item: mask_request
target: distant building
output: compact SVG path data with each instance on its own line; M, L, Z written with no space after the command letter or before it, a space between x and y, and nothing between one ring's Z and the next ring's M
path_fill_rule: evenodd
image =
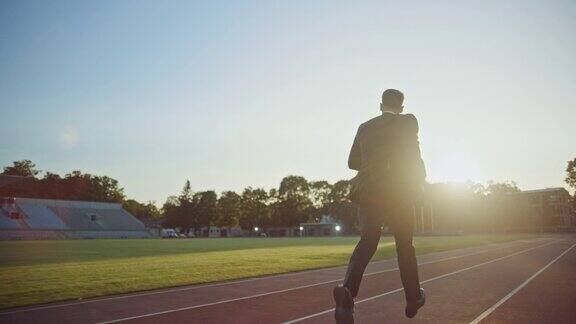
M418 233L455 233L463 231L470 232L514 231L527 232L557 232L576 231L576 219L568 190L561 187L522 191L507 194L497 197L481 197L475 194L444 184L431 184L426 188L426 198L423 203L414 207L415 224L413 229Z
M514 194L518 203L527 208L531 215L536 217L540 220L541 228L545 231L574 231L576 228L576 218L571 210L572 206L570 200L570 193L564 188L559 187L553 188L522 191L518 193Z
M6 197L0 199L0 239L53 239L76 238L143 238L152 236L145 225L132 215L123 209L121 203L110 203L40 199Z

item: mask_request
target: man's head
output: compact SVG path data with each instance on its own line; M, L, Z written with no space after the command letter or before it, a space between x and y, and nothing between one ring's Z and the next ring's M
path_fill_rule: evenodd
M380 105L380 111L386 111L396 113L401 113L404 107L403 105L404 95L401 91L394 89L388 89L383 92L382 97L382 101Z

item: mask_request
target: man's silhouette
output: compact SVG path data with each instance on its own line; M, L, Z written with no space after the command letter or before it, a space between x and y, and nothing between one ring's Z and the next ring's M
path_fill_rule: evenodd
M353 323L354 298L357 296L361 280L366 267L376 250L381 234L381 226L386 222L394 234L401 278L407 303L405 313L407 317L414 317L425 301L424 291L420 288L414 247L412 243L414 220L414 203L420 196L426 175L424 165L420 153L418 138L418 123L413 114L402 114L404 95L399 90L389 89L383 92L380 108L383 114L360 125L353 143L348 162L349 168L359 171L357 176L353 180L353 189L358 205L358 213L361 232L361 238L351 257L343 285L335 288L333 293L336 304L335 318L338 323Z

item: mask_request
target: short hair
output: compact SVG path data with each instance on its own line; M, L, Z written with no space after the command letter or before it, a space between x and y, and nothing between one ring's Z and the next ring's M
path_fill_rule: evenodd
M401 107L403 104L404 99L404 95L401 91L394 89L388 89L383 92L382 97L382 104L383 106L392 107Z

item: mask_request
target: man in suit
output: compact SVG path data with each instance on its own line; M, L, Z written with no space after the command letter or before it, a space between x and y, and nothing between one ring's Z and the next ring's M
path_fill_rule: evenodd
M413 114L402 114L404 97L403 93L394 89L389 89L383 92L380 108L382 114L360 125L349 156L348 165L350 169L359 171L353 182L353 190L358 206L358 214L361 232L361 238L351 257L343 285L334 288L333 294L336 304L335 318L338 323L353 323L354 299L357 295L365 268L376 251L381 234L383 224L387 223L394 235L400 273L407 303L404 315L412 319L425 302L424 290L420 288L415 250L412 243L414 222L414 204L421 194L426 175L424 164L421 157L418 139L418 123Z

